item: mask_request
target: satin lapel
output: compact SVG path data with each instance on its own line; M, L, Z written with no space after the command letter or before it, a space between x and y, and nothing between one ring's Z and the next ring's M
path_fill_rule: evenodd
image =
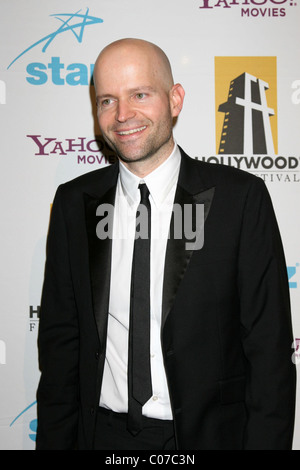
M97 234L95 229L99 229L101 222L107 221L109 225L112 223L114 200L115 202L116 185L110 189L100 198L96 198L87 194L84 195L86 216L86 221L89 249L89 258L92 296L94 313L101 345L105 344L106 326L109 303L111 260L112 239L109 233L102 239L99 238L99 231ZM99 207L108 209L109 213L100 210L102 215L99 214Z
M190 239L186 237L186 232L183 228L181 237L173 235L177 233L174 227L174 216L179 213L175 209L177 204L181 208L182 220L181 218L182 229L184 226L184 205L193 205L193 227L195 227L195 204L204 205L204 224L201 229L205 231L205 223L210 209L214 194L214 187L203 191L197 194L193 195L178 185L174 202L174 209L170 226L170 233L167 247L165 264L162 309L162 327L163 327L174 302L179 285L185 274L194 250L191 248L192 244Z

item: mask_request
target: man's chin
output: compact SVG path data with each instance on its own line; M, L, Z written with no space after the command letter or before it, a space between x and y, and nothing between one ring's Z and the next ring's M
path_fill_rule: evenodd
M105 139L107 143L121 161L125 163L129 163L143 161L147 159L148 158L148 154L141 149L131 148L129 145L127 149L116 145L108 139Z
M138 149L133 147L132 148L128 147L128 149L125 149L115 146L114 149L119 159L125 163L135 163L142 162L150 158L154 153L155 155L155 149L148 149L142 148Z
M141 146L130 144L125 145L121 146L114 143L108 141L110 146L116 154L121 161L127 164L143 162L161 154L165 151L166 147L170 144L170 138L168 138L160 145L155 145L154 141L151 145L147 145Z
M152 154L148 154L144 155L145 154L137 155L128 155L117 151L117 155L122 162L130 164L131 163L135 163L142 162L150 158L151 158Z

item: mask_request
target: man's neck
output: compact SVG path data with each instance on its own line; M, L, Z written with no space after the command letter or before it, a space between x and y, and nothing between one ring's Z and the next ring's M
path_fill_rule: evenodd
M175 143L172 137L166 148L162 149L155 154L150 156L146 159L141 161L134 162L126 162L122 161L122 162L126 168L141 179L145 177L152 172L168 159L172 153L174 149Z

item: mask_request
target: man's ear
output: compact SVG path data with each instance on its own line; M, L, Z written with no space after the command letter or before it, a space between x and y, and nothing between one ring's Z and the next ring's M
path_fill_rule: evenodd
M181 84L175 84L170 91L170 103L172 115L173 117L177 117L180 113L182 109L185 95L185 92Z

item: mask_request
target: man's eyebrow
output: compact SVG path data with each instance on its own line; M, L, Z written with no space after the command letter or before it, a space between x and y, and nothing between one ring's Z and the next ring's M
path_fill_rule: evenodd
M133 94L135 93L143 90L144 91L150 91L154 92L156 90L151 86L139 86L128 90L129 94Z
M155 92L155 89L151 86L139 86L127 90L127 92L129 95L142 91L150 91ZM98 101L96 102L109 98L117 98L112 94L109 93L105 94L97 95L96 100Z

